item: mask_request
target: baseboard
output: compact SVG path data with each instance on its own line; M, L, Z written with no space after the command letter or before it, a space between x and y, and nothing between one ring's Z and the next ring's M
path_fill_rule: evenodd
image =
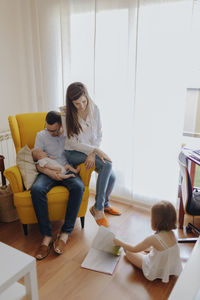
M149 213L150 211L152 206L155 202L154 203L150 202L140 201L142 200L135 200L137 199L130 200L124 197L125 198L118 196L114 195L111 195L110 198L110 200L116 202L132 206L133 207L148 211ZM90 195L95 196L95 191L94 189L90 189Z
M113 201L121 203L128 205L129 205L138 209L144 210L149 212L151 211L151 207L159 201L159 199L151 199L151 198L146 201L138 197L139 198L133 198L135 199L131 200L127 198L114 195L111 195L110 198L111 201ZM177 200L175 204L174 203L175 208L177 211L178 213L179 205L179 198L177 198ZM91 188L90 190L90 194L93 196L95 196L96 190Z

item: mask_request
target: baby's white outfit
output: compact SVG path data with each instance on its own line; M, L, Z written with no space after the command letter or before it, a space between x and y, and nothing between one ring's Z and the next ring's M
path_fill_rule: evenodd
M61 173L66 174L66 169L60 164L55 160L48 157L44 157L46 158L43 158L37 161L37 164L38 162L39 166L44 167L47 163L55 167L61 168Z
M166 244L161 238L157 232L155 235L156 238L164 248L164 250L160 251L159 251L154 248L150 251L151 252L143 257L142 266L143 273L146 278L151 281L152 281L157 278L160 278L163 282L167 283L169 280L169 276L172 275L176 275L176 276L180 275L180 274L182 270L182 266L180 256L180 251L179 247L177 243L169 248Z

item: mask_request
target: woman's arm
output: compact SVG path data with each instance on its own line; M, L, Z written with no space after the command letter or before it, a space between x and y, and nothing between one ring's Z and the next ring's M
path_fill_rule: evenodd
M66 137L66 141L65 145L68 147L64 149L73 150L74 150L85 153L87 155L91 154L94 150L96 146L97 147L96 143L93 145L81 142L78 137L79 136L72 136L69 138L67 137L66 122L66 107L62 106L64 107L60 107L61 113L62 124Z
M97 106L95 105L92 112L93 116L94 119L96 123L93 130L96 130L96 139L92 141L92 145L90 145L86 143L80 142L79 137L77 136L73 136L69 138L67 137L66 140L67 138L66 143L67 147L69 150L73 150L85 153L88 156L85 162L86 168L89 169L93 167L94 165L95 159L95 155L96 153L105 164L105 159L111 162L112 162L108 155L98 148L100 144L102 137L102 128L99 110ZM66 122L65 117L66 119L65 107L60 107L62 114L61 113L62 122L66 135L67 136L66 128Z
M152 237L152 235L148 237L141 242L134 246L131 245L127 243L125 243L122 241L116 238L114 240L115 245L120 246L124 248L124 250L132 252L139 252L143 251L147 249L151 246L152 246L153 235Z
M91 153L87 156L87 160L86 158L84 165L85 164L86 169L88 170L94 167L95 163L95 153L93 152Z
M95 148L93 152L95 152L104 163L105 163L105 159L111 162L112 162L112 161L106 153L105 153L101 150L97 148Z
M93 152L88 155L86 160L85 163L86 169L89 169L94 167L95 163L95 155L97 154L104 164L105 162L105 160L112 162L110 158L102 151L99 149L95 148Z
M70 140L67 136L67 139L66 144L68 145L69 149L74 150L85 153L87 155L88 155L94 151L95 148L96 147L85 143L80 142L78 138L79 137L73 136L75 137L70 137Z

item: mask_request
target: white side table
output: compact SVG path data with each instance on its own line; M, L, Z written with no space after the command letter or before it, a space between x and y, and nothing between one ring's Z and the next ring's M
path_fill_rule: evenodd
M20 300L24 299L31 300L38 300L38 291L36 269L36 262L35 258L18 250L7 245L1 242L0 243L0 300ZM25 286L16 281L24 277Z
M169 300L193 300L200 299L200 296L196 297L200 289L200 268L199 264L200 260L200 237L199 237L186 264L175 285L168 299Z

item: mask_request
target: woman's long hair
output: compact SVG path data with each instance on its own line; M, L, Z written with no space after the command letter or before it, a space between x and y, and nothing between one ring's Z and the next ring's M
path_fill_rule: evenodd
M90 102L91 101L86 88L81 82L74 82L68 86L66 94L66 124L67 134L68 138L69 138L75 135L79 135L79 134L82 130L82 128L79 122L78 117L78 113L76 108L73 104L73 101L78 100L81 96L85 96L87 100L87 108L86 108L89 112Z

